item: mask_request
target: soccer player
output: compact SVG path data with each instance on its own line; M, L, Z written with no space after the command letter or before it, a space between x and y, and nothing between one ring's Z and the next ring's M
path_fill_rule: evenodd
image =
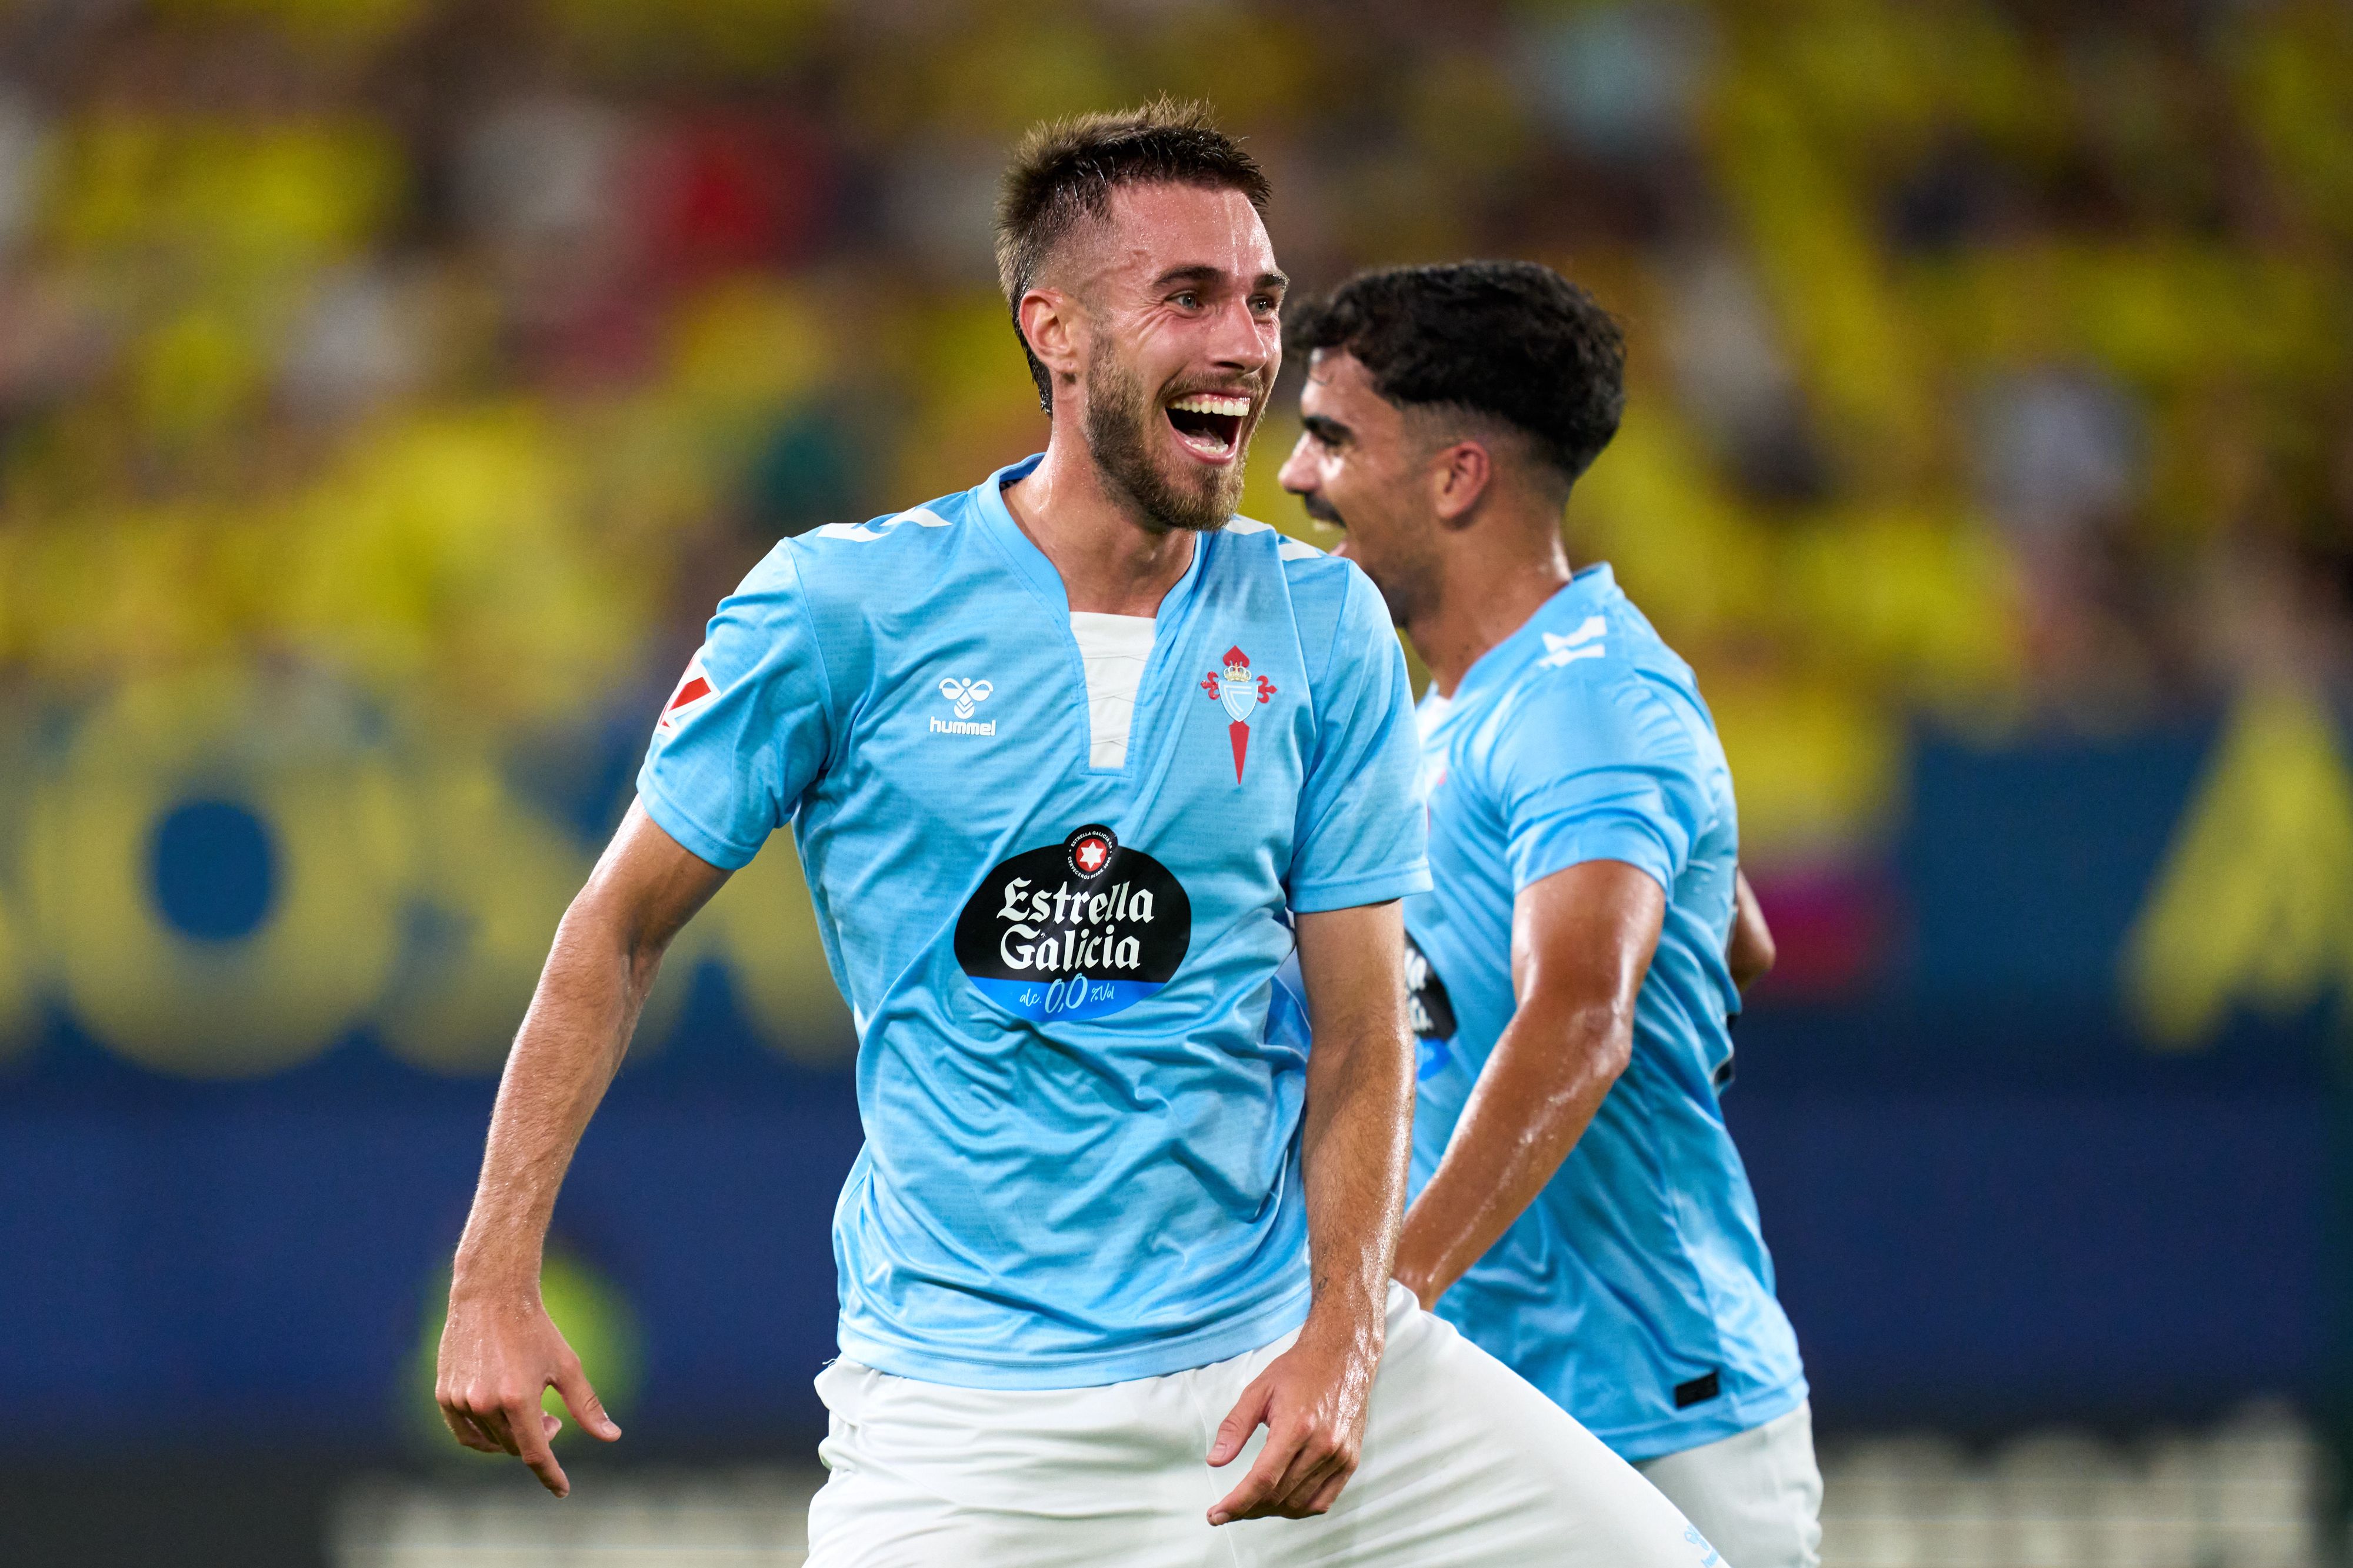
M1412 1108L1399 899L1428 887L1409 691L1397 640L1360 571L1234 515L1245 452L1280 365L1281 274L1263 229L1264 175L1199 110L1166 105L1042 128L1008 174L997 236L1006 296L1051 428L1047 449L954 496L782 542L723 604L658 724L630 813L565 921L501 1082L476 1201L457 1258L437 1393L459 1441L518 1455L562 1496L539 1399L551 1384L594 1434L618 1436L537 1294L540 1247L565 1166L620 1056L664 945L726 877L789 822L807 872L830 966L854 1010L864 1144L835 1211L841 1355L817 1380L832 1418L809 1530L815 1568L937 1564L1531 1563L1694 1568L1714 1556L1672 1506L1542 1395L1391 1285ZM1295 949L1304 1003L1274 981Z
M1417 1296L1549 1394L1660 1486L1737 1568L1794 1568L1817 1563L1820 1490L1804 1379L1745 1172L1720 1113L1736 984L1771 963L1771 941L1739 876L1733 780L1694 677L1599 563L1571 573L1561 534L1570 487L1615 434L1623 403L1620 331L1591 298L1545 267L1478 262L1361 276L1293 322L1293 348L1310 352L1301 440L1281 477L1313 515L1346 530L1337 552L1366 568L1433 676L1419 710L1435 890L1407 899L1413 1025L1421 1040L1411 1189L1396 1274Z

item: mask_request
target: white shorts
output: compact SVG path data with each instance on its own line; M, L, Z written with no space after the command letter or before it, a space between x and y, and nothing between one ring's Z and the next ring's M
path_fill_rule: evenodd
M1325 1563L1437 1568L1557 1563L1565 1568L1722 1568L1722 1559L1660 1493L1544 1395L1393 1286L1387 1343L1372 1393L1360 1467L1330 1513L1312 1521L1257 1520L1211 1528L1206 1512L1245 1476L1264 1441L1262 1431L1231 1464L1213 1471L1204 1460L1216 1429L1246 1386L1295 1336L1200 1369L1111 1385L1057 1391L972 1390L917 1382L839 1360L816 1380L832 1419L820 1455L831 1474L810 1505L808 1568L1296 1568Z
M1642 1462L1636 1468L1684 1512L1723 1552L1730 1568L1819 1568L1822 1483L1813 1449L1810 1405L1801 1403L1798 1408L1760 1426L1710 1444Z

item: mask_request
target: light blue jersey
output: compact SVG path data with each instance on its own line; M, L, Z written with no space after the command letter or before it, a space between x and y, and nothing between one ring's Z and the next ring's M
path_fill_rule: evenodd
M1441 1300L1439 1310L1631 1461L1678 1451L1749 1429L1793 1409L1807 1394L1794 1335L1778 1300L1753 1194L1721 1115L1716 1085L1732 1055L1726 1020L1739 1002L1724 958L1734 904L1738 831L1729 769L1690 668L1666 647L1601 564L1580 572L1517 631L1476 661L1450 700L1427 697L1420 710L1435 890L1406 903L1421 1058L1411 1186L1417 1194L1436 1168L1477 1076L1514 1010L1509 960L1513 904L1520 889L1578 863L1606 858L1629 863L1655 879L1668 895L1662 938L1638 1000L1630 1064L1562 1167L1525 1213Z
M839 1197L834 1222L843 1353L884 1372L964 1387L1050 1388L1105 1384L1198 1367L1268 1342L1303 1321L1309 1292L1299 1144L1305 1055L1269 1006L1293 938L1283 915L1394 900L1429 887L1409 685L1379 597L1357 568L1242 519L1197 541L1191 565L1161 605L1121 768L1092 768L1085 677L1060 574L1009 516L1000 489L1030 471L1033 458L961 494L864 524L829 526L780 544L723 604L659 727L638 786L648 814L682 845L716 867L741 867L787 821L806 867L828 963L854 1014L864 1147Z

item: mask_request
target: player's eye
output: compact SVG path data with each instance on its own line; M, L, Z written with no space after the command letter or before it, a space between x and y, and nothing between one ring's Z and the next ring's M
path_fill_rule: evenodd
M1187 309L1198 309L1200 302L1199 295L1194 291L1187 290L1179 292L1172 296L1172 302Z

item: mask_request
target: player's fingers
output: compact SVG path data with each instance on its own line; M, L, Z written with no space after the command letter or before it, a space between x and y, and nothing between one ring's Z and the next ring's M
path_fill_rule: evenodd
M497 1446L480 1432L469 1416L443 1405L438 1407L442 1419L455 1439L468 1448L488 1453L499 1452Z
M486 1451L500 1452L514 1455L517 1451L496 1397L486 1390L476 1388L465 1391L448 1407L480 1435L490 1447Z
M465 1417L482 1439L485 1452L512 1455L513 1450L503 1439L501 1429L480 1415Z
M1355 1468L1355 1456L1343 1448L1323 1451L1320 1458L1315 1458L1322 1447L1304 1444L1281 1485L1272 1504L1273 1510L1291 1518L1307 1518L1324 1510L1316 1502L1328 1490L1336 1495L1337 1484L1343 1484Z
M1240 1518L1256 1517L1268 1499L1277 1494L1277 1487L1290 1467L1298 1447L1298 1433L1270 1423L1267 1441L1252 1468L1238 1486L1208 1511L1210 1524L1220 1525Z
M1301 1517L1304 1506L1327 1478L1332 1462L1330 1456L1310 1444L1308 1434L1303 1433L1283 1472L1271 1482L1261 1505L1261 1514L1282 1517Z
M549 1432L542 1418L544 1415L535 1400L516 1402L503 1407L508 1433L515 1444L513 1451L531 1468L548 1490L559 1499L568 1496L569 1481L549 1447Z
M554 1381L566 1406L584 1429L603 1441L611 1442L620 1437L621 1430L608 1415L577 1360L567 1356L558 1366Z
M1352 1468L1333 1475L1326 1479L1303 1510L1305 1516L1316 1516L1327 1513L1339 1498L1354 1473Z
M1216 1431L1207 1459L1213 1468L1229 1463L1241 1451L1257 1427L1266 1420L1271 1398L1271 1387L1262 1378L1249 1384Z

